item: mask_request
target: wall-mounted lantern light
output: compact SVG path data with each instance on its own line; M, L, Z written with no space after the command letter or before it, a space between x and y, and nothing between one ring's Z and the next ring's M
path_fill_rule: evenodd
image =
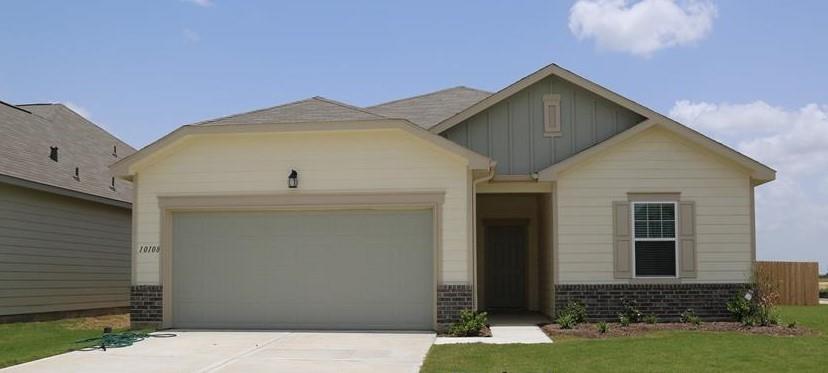
M292 169L290 175L289 173L288 182L288 187L291 188L297 188L298 186L298 172L294 169Z

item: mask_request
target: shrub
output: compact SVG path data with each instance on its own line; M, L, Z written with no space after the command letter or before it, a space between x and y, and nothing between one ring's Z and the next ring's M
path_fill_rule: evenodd
M561 313L561 315L557 318L555 322L559 325L561 329L571 329L578 324L574 315L567 313Z
M607 333L607 332L609 328L608 323L602 321L598 323L597 322L596 327L599 333L603 334Z
M798 325L797 321L792 321L787 324L787 326L788 328L795 329Z
M657 316L653 314L650 314L644 317L644 322L648 323L649 324L654 324L658 323L658 318Z
M586 306L582 302L578 301L569 301L561 312L559 312L559 316L568 314L572 316L576 323L584 323L587 319L587 315Z
M754 272L752 281L742 295L737 296L727 303L727 309L741 323L746 326L765 326L778 324L778 316L775 307L778 301L779 295L776 285L766 271L757 268Z
M828 298L828 288L824 288L819 290L819 297L822 298Z
M619 313L618 317L619 321L619 324L623 327L629 326L631 322L631 319L626 315L622 313Z
M636 323L641 322L642 314L639 310L637 305L637 301L633 299L627 299L622 299L623 306L623 310L622 314L632 323Z
M479 336L484 328L486 327L487 321L487 313L483 312L477 312L470 310L463 310L460 314L459 320L450 327L449 332L450 335L458 337L462 337Z
M702 323L700 316L699 318L692 309L688 309L686 310L680 314L680 321L683 323L690 323L697 326L702 324L700 323Z
M753 297L750 292L746 292L742 297L738 295L728 302L726 306L727 310L733 315L735 319L744 325L748 325L752 323L753 319L751 316L753 312L753 302L749 298Z

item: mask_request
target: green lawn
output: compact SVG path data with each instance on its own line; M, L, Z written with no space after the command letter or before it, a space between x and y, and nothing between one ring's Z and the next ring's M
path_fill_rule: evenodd
M421 372L571 372L575 371L638 372L690 372L713 371L731 372L738 371L763 372L800 371L804 372L823 371L828 367L828 305L807 307L781 307L783 321L796 320L799 324L817 331L820 335L793 337L781 337L750 335L728 332L664 332L645 336L594 340L575 338L567 338L551 344L537 345L436 345L432 346Z
M74 341L101 336L103 325L123 326L125 316L120 316L106 316L98 318L86 318L39 322L0 324L0 368L25 362L69 351L91 346L91 343L79 344Z

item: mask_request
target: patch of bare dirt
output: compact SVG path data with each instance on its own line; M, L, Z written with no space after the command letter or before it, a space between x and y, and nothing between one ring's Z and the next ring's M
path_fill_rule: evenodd
M111 327L115 330L120 329L129 329L130 325L129 314L108 315L91 317L86 317L66 320L68 323L67 329L80 330L99 329L103 330L106 327Z
M640 323L623 326L617 323L608 323L608 329L606 333L600 333L595 323L588 323L580 324L571 329L562 329L556 324L549 324L541 326L542 330L550 337L569 336L588 338L600 338L638 336L660 331L674 331L681 330L715 332L738 332L746 334L781 336L796 336L813 334L812 330L799 326L792 328L780 325L761 327L747 327L737 322L705 322L698 326L687 323L658 323L654 324Z

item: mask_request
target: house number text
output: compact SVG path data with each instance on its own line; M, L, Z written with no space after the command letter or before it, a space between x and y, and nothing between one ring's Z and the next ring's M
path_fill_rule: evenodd
M138 253L159 253L160 249L159 245L140 245L138 251Z

